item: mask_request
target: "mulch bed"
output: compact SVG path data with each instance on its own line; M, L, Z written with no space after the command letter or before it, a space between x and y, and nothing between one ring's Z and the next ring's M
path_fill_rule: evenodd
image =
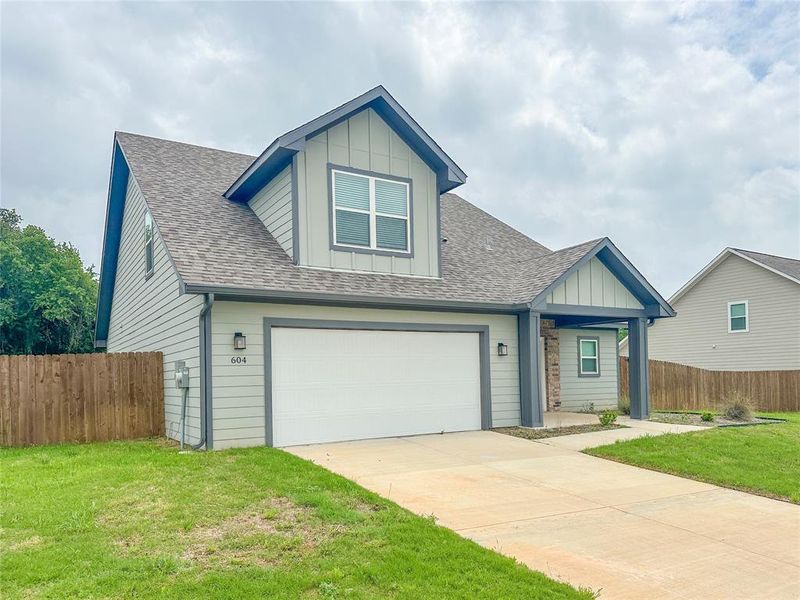
M661 412L655 412L651 414L650 420L663 423L693 425L708 427L723 427L742 426L780 423L784 420L768 418L757 417L744 421L728 419L720 415L714 414L714 420L709 422L702 421L700 413L683 413Z
M546 429L540 428L535 429L523 427L506 427L494 428L493 431L512 436L530 440L535 440L561 436L625 428L625 426L615 424L607 426L605 426L598 424L577 425Z

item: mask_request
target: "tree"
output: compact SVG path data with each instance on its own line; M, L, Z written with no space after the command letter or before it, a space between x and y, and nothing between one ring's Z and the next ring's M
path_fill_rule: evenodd
M98 288L97 277L92 267L84 267L76 248L68 243L57 243L40 228L32 225L21 227L21 217L14 209L0 209L0 354L44 354L93 352L93 336Z

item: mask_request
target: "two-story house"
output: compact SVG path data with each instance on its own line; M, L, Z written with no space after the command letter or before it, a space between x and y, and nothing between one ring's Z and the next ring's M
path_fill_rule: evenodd
M671 307L606 237L553 252L451 192L467 180L464 172L382 86L376 88L276 139L257 157L125 133L115 134L107 210L95 344L110 351L161 351L164 355L167 435L180 436L183 395L172 381L177 362L188 367L186 434L192 445L213 448L265 444L274 446L488 428L507 425L541 426L545 410L616 406L618 389L616 328L621 322L632 330L632 415L643 419L648 414L646 352L647 321L674 315Z
M649 358L712 370L733 371L800 370L800 260L741 249L726 248L676 292L669 301L678 311L677 318L655 322L648 332ZM628 351L627 339L620 342L620 353L626 357Z

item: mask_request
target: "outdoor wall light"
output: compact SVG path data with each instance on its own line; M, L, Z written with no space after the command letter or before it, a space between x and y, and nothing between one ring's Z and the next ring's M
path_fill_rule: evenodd
M502 342L499 342L497 346L497 352L498 356L507 356L508 354L508 346Z
M246 336L239 332L235 332L233 346L235 350L246 349Z

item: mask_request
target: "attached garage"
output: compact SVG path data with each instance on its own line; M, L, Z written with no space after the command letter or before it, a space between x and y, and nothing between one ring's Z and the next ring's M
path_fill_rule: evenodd
M481 429L491 423L488 372L488 327L472 325L446 325L279 319L265 319L265 374L267 443L277 447L314 443Z

